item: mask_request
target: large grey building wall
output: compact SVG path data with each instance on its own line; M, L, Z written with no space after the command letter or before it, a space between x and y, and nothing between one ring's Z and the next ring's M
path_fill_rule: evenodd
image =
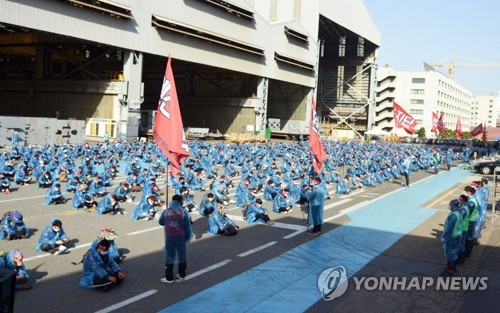
M271 25L256 12L253 22L208 5L202 1L161 0L151 1L129 0L118 0L114 1L130 8L133 19L118 19L96 11L71 5L63 1L48 0L44 1L34 0L0 1L0 21L33 29L92 41L135 51L165 56L170 55L175 58L190 62L208 65L313 87L315 81L311 71L297 72L280 68L274 57L277 52L315 65L317 47L316 42L317 31L309 32L308 47L298 46L290 43L285 34L283 24ZM261 57L201 40L154 28L151 23L153 15L219 36L231 38L249 45L262 48L265 55ZM309 0L308 7L317 20L307 20L307 24L312 25L317 24L319 7L318 0ZM235 4L252 11L254 10L243 0L233 0Z

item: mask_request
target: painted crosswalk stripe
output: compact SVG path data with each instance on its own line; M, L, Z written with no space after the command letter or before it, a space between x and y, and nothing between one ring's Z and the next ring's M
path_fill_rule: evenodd
M94 313L106 313L114 311L132 303L141 300L154 294L159 290L156 289L152 289L148 291L128 299L103 309L96 312Z

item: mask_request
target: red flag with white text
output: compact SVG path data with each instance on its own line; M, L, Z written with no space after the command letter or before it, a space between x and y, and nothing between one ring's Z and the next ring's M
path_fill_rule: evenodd
M441 114L438 120L436 128L442 136L445 132L445 126L443 118L444 116L444 112L441 112Z
M167 158L171 161L172 167L172 175L176 176L179 171L182 160L189 156L189 150L186 142L176 89L173 72L171 66L171 59L169 56L168 60L158 106L153 133L156 144Z
M463 134L462 131L461 123L460 118L459 116L457 122L456 127L456 131L455 129L456 137L459 139L461 139Z
M417 121L399 105L395 102L393 102L393 113L394 117L395 125L398 128L403 128L408 134L412 135L415 127L416 127L417 123Z
M482 123L477 126L471 131L471 135L475 137L476 136L482 133L483 133L484 129L483 131L483 125Z
M310 134L310 150L314 157L314 161L313 164L315 171L319 174L321 170L322 162L327 159L327 156L321 141L319 130L319 120L317 114L315 101L313 96L312 101L311 111Z
M434 112L432 112L432 127L431 132L435 132L437 130L438 120L438 115Z

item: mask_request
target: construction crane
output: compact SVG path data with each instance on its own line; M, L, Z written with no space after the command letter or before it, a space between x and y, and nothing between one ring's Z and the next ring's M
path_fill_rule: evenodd
M454 72L456 67L461 67L484 68L500 68L500 63L491 63L483 61L471 59L460 57L452 56L449 63L444 63L440 62L436 63L428 63L424 62L424 68L427 70L434 70L434 67L448 67L448 74L450 79L454 80ZM479 63L470 63L456 64L455 61L456 58L477 62Z

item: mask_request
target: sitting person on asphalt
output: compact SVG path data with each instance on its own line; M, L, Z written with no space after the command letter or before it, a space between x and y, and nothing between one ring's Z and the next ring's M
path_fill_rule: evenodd
M210 216L208 220L208 227L209 231L212 235L223 234L221 235L231 236L236 235L239 228L233 220L229 218L226 214L228 209L220 205Z
M69 239L62 227L62 222L57 218L53 218L50 223L43 231L40 236L37 246L35 250L38 252L44 251L55 255L62 254L68 252L68 248L64 245L69 242Z
M1 220L0 227L0 239L12 240L29 238L30 234L30 229L24 224L23 217L21 213L17 211L11 212L6 212Z
M83 276L80 282L79 286L83 288L91 289L95 288L100 289L103 291L107 291L114 286L122 283L125 278L125 274L121 270L112 257L109 255L110 241L106 239L101 239L98 244L92 247L85 257L83 263Z
M97 213L100 215L104 214L108 214L113 215L118 214L123 215L124 213L120 206L118 201L116 195L112 194L108 194L99 201L97 209Z
M28 290L32 288L29 282L30 278L25 268L23 260L23 255L18 249L14 249L4 256L0 255L0 268L4 268L12 270L16 273L16 280L15 287L16 291L21 290Z
M218 203L214 201L214 196L212 193L208 193L204 195L202 200L200 204L200 208L199 211L200 215L204 216L208 216L213 212L214 212L218 204Z
M141 220L148 221L153 219L158 210L155 206L155 200L156 200L155 196L151 195L150 196L140 202L137 205L132 215L131 219L134 220Z
M47 192L45 198L45 204L50 205L54 204L54 205L66 203L66 199L65 198L61 192L60 187L62 186L58 183L55 183Z
M134 197L132 196L128 183L124 182L122 182L119 186L114 189L113 194L116 195L117 199L117 201L123 202L127 201L126 202L130 203L132 202Z
M290 203L288 198L289 190L285 188L280 191L275 197L273 201L273 211L276 213L287 213L292 212L292 204Z
M10 180L2 173L0 173L0 191L5 194L9 194L11 193L10 184Z
M263 224L272 225L275 223L270 220L268 213L268 211L266 208L262 207L262 201L260 198L256 198L254 202L249 205L244 212L244 217L250 225L251 224Z

